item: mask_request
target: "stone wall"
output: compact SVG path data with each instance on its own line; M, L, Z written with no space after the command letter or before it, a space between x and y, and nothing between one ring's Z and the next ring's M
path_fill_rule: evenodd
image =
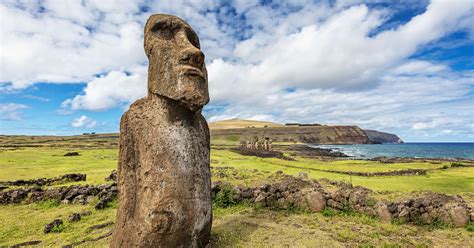
M406 199L399 201L387 201L377 200L373 197L370 189L341 182L326 180L326 184L331 186L323 187L317 180L304 180L305 174L303 173L297 178L278 172L269 178L274 183L266 183L258 187L232 186L235 202L246 201L266 207L274 207L283 209L296 208L319 212L329 208L344 211L353 211L380 218L381 220L388 221L396 220L400 222L422 225L429 225L438 224L457 227L466 226L470 221L474 221L474 211L461 196L452 196L431 192L419 197ZM218 181L212 183L212 191L215 196L221 190L229 187L226 183Z

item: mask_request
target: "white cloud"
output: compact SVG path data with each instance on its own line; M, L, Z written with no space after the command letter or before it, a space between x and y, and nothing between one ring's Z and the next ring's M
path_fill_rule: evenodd
M469 93L469 89L474 86L474 75L470 74L453 76L451 72L441 75L427 75L419 74L408 77L403 75L391 74L382 78L379 87L363 91L347 92L342 92L331 89L314 89L308 90L298 89L293 92L282 91L270 92L257 101L240 101L235 104L229 104L225 111L215 114L211 112L205 114L211 117L210 121L232 118L254 119L254 116L269 115L259 119L283 123L290 122L297 122L351 125L355 124L367 129L373 129L397 133L403 137L433 136L435 132L432 130L458 130L460 134L474 134L472 126L474 119L474 103Z
M368 9L364 4L341 10L323 22L302 27L300 31L283 35L277 34L269 38L267 34L258 34L236 45L235 54L240 59L237 63L220 59L212 61L209 67L211 98L215 101L235 101L253 95L257 97L286 88L355 90L371 88L381 82L381 77L416 52L419 47L434 41L454 31L466 27L460 27L459 23L467 18L471 18L474 3L467 1L433 1L424 12L397 28L384 31L372 36L368 35L385 21L385 12ZM429 61L413 61L398 70L408 72L413 72L428 68L433 73L447 69L442 65L433 66Z
M431 62L427 61L417 60L411 60L406 63L401 65L397 67L393 70L393 73L400 74L412 75L421 74L436 74L444 72L449 72L449 67L445 65L441 64L435 64Z
M10 120L15 121L22 120L21 114L21 110L28 108L29 107L23 104L9 103L0 103L0 119L6 120Z
M60 1L50 0L42 2L5 0L0 3L0 16L2 24L0 31L1 40L0 67L0 83L10 83L10 87L16 89L26 88L37 82L64 83L83 83L94 79L94 75L124 68L128 70L132 67L146 64L147 60L143 48L143 26L150 13L141 12L139 6L148 4L151 12L160 13L176 13L190 22L207 42L202 42L204 49L208 50L207 57L213 59L213 55L219 57L231 51L228 44L233 42L224 31L219 28L217 17L211 14L205 14L201 11L213 6L212 2L198 2L191 4L162 1L150 4L143 1Z
M94 120L84 115L83 115L79 117L74 119L71 123L71 126L76 128L83 127L92 128L96 126L97 122Z
M421 130L429 128L434 127L431 123L422 123L418 122L418 123L413 124L412 129L417 130Z
M104 76L98 77L87 84L82 95L78 95L71 99L68 99L62 103L62 109L66 110L69 109L76 110L81 109L92 110L96 111L109 109L118 105L124 104L126 105L135 100L146 95L147 90L146 79L139 73L128 74L122 71L113 71ZM139 71L143 70L143 68L135 68Z
M2 21L0 62L0 91L8 85L14 88L26 88L37 82L68 83L86 83L84 91L62 103L61 113L72 113L77 110L101 111L117 107L123 107L146 94L147 60L143 51L143 25L150 12L175 14L182 17L192 25L199 35L208 66L211 101L207 115L210 121L238 117L284 122L319 122L329 124L357 124L363 127L396 132L408 136L439 134L444 130L454 130L451 134L472 135L474 105L472 95L474 71L451 71L449 61L438 62L412 56L426 47L436 47L440 39L456 31L468 31L473 38L474 5L472 1L450 1L434 0L427 6L426 1L392 4L388 7L371 8L370 4L381 1L338 1L334 2L292 1L280 2L278 8L244 0L235 1L233 10L228 4L212 1L167 0L158 2L138 1L82 1L62 2L52 1L19 3L12 0L0 2L0 17ZM427 10L409 20L385 25L398 9L410 8L416 5ZM151 8L149 13L141 13L139 6Z

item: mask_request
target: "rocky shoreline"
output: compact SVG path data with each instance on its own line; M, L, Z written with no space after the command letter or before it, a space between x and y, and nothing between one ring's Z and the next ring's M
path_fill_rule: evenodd
M288 151L291 155L295 156L299 156L307 158L318 157L326 157L341 158L345 158L349 157L348 155L330 148L319 148L311 147L307 145L293 145L289 146Z
M288 152L292 156L300 156L306 158L345 159L356 159L348 155L335 149L331 148L322 148L309 146L309 144L297 144L295 145L283 146L279 146L279 150L283 152ZM383 163L399 163L422 162L439 163L444 162L465 163L464 167L470 167L474 166L474 159L460 158L430 158L408 157L396 157L380 156L378 157L361 159L361 160L372 161L377 161ZM463 165L458 166L463 168Z

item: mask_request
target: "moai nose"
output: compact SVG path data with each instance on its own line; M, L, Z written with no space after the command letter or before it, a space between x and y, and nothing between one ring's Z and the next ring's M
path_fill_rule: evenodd
M205 57L203 53L199 50L195 48L188 48L182 52L181 57L179 61L179 64L185 65L189 65L197 68L200 69L203 67Z

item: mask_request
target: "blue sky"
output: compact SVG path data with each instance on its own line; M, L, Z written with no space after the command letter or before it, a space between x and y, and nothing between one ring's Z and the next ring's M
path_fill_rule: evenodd
M203 111L208 121L236 118L273 121L281 123L294 122L351 125L395 133L406 141L474 141L474 24L474 2L466 0L400 1L304 1L179 1L17 1L5 0L0 3L0 63L0 134L71 135L86 132L117 132L120 118L131 102L146 95L147 67L148 62L143 50L143 25L151 13L168 13L180 16L190 24L199 35L208 70L211 101Z

